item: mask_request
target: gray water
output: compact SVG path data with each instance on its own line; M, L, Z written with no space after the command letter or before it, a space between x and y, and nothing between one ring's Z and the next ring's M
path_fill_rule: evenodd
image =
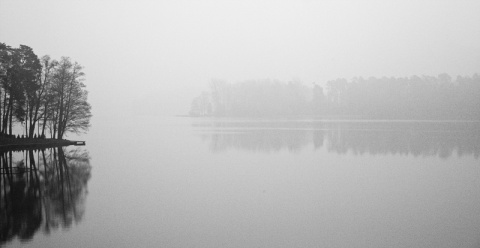
M140 117L131 121L113 122L94 120L89 134L74 138L87 141L85 148L90 155L91 175L86 184L81 216L70 226L54 228L48 233L43 222L31 238L23 240L16 236L4 243L5 247L173 247L480 247L480 122L372 121L208 119L179 117Z

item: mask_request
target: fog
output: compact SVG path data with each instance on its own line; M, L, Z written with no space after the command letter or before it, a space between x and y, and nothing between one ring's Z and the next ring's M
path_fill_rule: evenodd
M151 109L151 114L188 114L191 99L207 88L213 78L231 82L268 79L286 81L295 80L311 86L312 81L321 85L336 78L371 77L408 77L414 75L437 75L445 72L453 77L477 74L480 61L480 1L260 1L128 1L10 1L0 0L0 41L15 48L22 44L32 47L37 56L50 55L53 59L68 56L85 67L86 81L93 115L113 119L134 115L139 107Z
M480 1L426 1L248 0L149 1L145 0L24 1L0 0L0 103L0 187L0 246L15 247L217 247L478 247L480 243L480 121ZM64 63L51 63L51 75L38 80L31 50L20 45L30 46L39 58L45 55ZM68 147L40 150L39 143L66 144L40 136L41 122L51 137L66 138L86 147L78 150ZM88 126L89 132L62 136L65 131L83 130ZM65 56L85 67L74 67Z

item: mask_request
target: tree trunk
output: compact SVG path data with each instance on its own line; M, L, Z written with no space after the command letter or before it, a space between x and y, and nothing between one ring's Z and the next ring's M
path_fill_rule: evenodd
M2 106L0 106L0 126L1 128L2 126L2 122L3 124L2 119L2 112L3 114L2 110ZM1 90L0 92L0 103L1 101ZM2 131L0 127L0 132L1 130L3 133L3 129Z
M42 131L42 138L45 134L45 129L47 121L48 106L48 102L45 103L44 112L44 117Z
M28 115L29 114L25 113L25 122L24 120L25 124L25 135L27 139L28 137ZM28 105L27 107L27 112L28 110Z
M13 100L10 100L11 104L10 103L10 108L9 113L10 111L9 118L9 134L12 135L12 130L13 114Z
M7 102L7 93L5 90L4 94L4 98L3 111L4 115L2 117L3 119L2 132L6 134L7 132L8 118L9 114L8 112L9 108Z

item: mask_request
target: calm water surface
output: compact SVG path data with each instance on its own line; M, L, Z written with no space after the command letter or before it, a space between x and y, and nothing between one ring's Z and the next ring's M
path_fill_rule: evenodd
M23 211L20 216L21 223L38 223L30 235L18 235L12 227L2 222L2 233L10 232L9 239L1 243L2 247L286 247L480 247L480 126L479 122L426 122L273 120L204 119L175 117L140 117L132 121L113 122L94 120L90 133L78 139L86 140L91 169L82 182L78 195L72 195L67 202L52 201L58 194L43 194L41 204ZM28 211L37 213L35 221L28 218ZM18 153L16 162L21 160L26 153Z

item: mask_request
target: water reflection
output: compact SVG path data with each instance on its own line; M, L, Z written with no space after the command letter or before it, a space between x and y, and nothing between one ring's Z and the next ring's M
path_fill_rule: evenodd
M0 245L17 238L21 241L26 241L32 238L37 231L41 230L46 234L58 228L67 228L81 220L85 210L84 205L87 192L87 183L90 177L91 168L88 153L80 148L69 150L59 147L39 150L31 150L19 152L0 152L0 183L1 187L0 208Z
M207 141L212 151L217 152L233 149L266 152L275 152L284 149L295 152L310 146L314 149L324 148L328 151L343 154L349 153L356 154L396 154L420 156L438 156L442 158L449 158L453 153L459 156L472 155L478 159L480 152L480 122L454 122L390 121L301 121L297 120L283 121L250 121L228 120L194 120L193 125L199 133L203 140Z

